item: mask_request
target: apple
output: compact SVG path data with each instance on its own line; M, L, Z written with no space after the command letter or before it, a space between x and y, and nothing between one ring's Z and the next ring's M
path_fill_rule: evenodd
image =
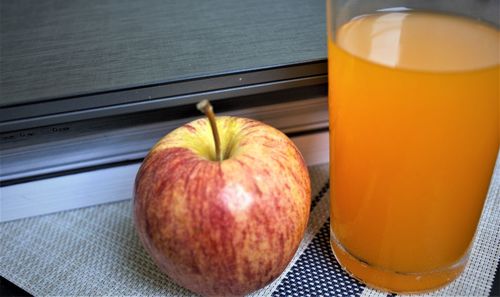
M256 120L225 116L215 118L210 103L203 101L198 105L209 117L196 120L178 128L162 138L149 152L136 176L134 195L134 218L137 232L145 248L162 271L178 284L196 293L206 296L244 295L267 285L281 274L293 257L304 234L309 217L311 193L308 170L300 153L291 140L279 130Z

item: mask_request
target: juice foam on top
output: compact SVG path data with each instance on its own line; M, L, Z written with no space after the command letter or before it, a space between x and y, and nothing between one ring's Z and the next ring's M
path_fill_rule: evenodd
M424 71L461 71L474 70L498 65L500 58L500 31L495 28L484 23L456 16L419 12L396 12L364 16L354 19L340 28L337 33L336 42L341 48L354 55L382 65Z

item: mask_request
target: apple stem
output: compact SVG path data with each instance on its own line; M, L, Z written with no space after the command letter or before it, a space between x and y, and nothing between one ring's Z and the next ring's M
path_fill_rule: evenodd
M215 146L216 160L218 161L222 161L223 159L221 148L220 139L216 123L215 113L214 115L213 107L207 99L200 101L197 105L197 109L199 110L207 116L211 127L213 136L214 138Z

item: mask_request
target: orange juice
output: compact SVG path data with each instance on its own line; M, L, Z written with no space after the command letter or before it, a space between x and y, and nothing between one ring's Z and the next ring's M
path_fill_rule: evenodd
M337 30L335 40L329 39L329 95L331 138L331 241L334 252L341 265L356 277L373 286L396 292L413 292L431 289L445 284L457 276L464 267L485 199L499 146L499 35L499 30L483 23L460 17L420 12L392 12L364 16L351 20Z

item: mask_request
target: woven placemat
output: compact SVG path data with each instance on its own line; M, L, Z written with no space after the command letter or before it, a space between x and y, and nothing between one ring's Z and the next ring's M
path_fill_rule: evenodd
M192 296L190 292L173 283L160 272L142 247L134 230L131 217L131 201L114 203L0 224L0 275L34 295L153 295ZM271 284L251 295L258 296L386 296L386 294L369 289L346 274L340 267L331 253L329 241L329 198L328 165L310 166L313 195L311 218L304 238L294 258L282 275ZM500 257L500 172L497 168L475 241L470 262L462 275L450 285L430 295L436 296L465 295L481 296L488 295Z

